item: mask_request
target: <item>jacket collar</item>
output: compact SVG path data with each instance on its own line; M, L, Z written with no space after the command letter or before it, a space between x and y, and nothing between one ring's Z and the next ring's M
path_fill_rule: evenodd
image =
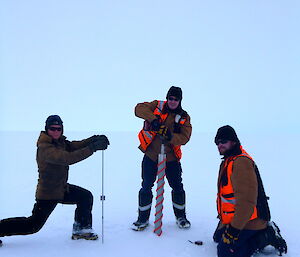
M39 146L39 144L44 143L50 143L50 144L54 143L59 144L64 142L66 138L63 134L58 140L55 140L44 131L41 131L40 135L37 142L37 146Z

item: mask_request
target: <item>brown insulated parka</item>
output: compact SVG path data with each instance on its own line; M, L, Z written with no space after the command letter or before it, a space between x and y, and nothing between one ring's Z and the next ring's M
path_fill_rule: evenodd
M62 136L57 140L53 139L43 131L42 131L37 142L37 150L36 159L38 167L39 177L36 192L36 199L41 200L59 200L63 199L65 191L69 189L67 183L69 166L85 159L94 153L87 147L91 142L91 138L80 141L71 141L66 140L66 137Z

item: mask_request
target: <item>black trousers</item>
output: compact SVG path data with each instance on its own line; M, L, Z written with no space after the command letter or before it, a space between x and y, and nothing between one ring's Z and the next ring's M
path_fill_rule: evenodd
M139 192L139 220L144 221L149 219L150 212L153 195L152 193L152 189L156 180L157 172L157 162L152 161L150 158L145 155L142 162L142 186ZM165 173L169 184L172 189L172 196L173 206L174 212L176 217L185 217L185 192L183 187L182 178L182 170L180 162L176 161L166 162L166 168Z
M76 204L75 216L74 218L75 222L79 223L82 228L88 228L92 226L92 215L93 197L90 191L80 187L73 185L69 184L69 190L65 194L63 200L36 200L32 211L32 215L29 217L18 217L5 219L1 220L0 225L0 236L23 235L32 234L38 232L43 226L52 212L55 208L58 203L67 204Z

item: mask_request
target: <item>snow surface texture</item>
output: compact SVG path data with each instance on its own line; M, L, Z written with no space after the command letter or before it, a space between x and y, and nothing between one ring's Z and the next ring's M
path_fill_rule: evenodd
M166 184L163 225L163 233L161 237L157 237L153 232L154 208L153 204L149 228L141 232L135 232L130 229L131 223L137 219L137 196L140 185L140 166L143 154L137 149L138 141L136 133L128 132L105 133L109 138L111 145L104 155L104 190L106 197L104 205L104 245L99 241L70 240L75 206L63 205L59 204L54 211L41 231L32 235L6 237L2 238L4 244L0 251L0 256L11 257L19 256L26 257L68 256L77 257L87 256L91 257L96 256L115 257L129 255L133 257L174 256L187 257L216 256L216 245L211 239L217 222L215 201L217 172L220 161L220 157L213 142L214 134L194 133L189 143L183 147L183 180L187 196L187 216L193 225L190 230L181 230L176 226L171 203L169 186ZM300 248L297 242L299 227L299 207L296 189L298 185L299 177L296 169L297 151L295 142L299 140L299 135L253 135L239 133L239 137L245 149L252 155L259 167L266 191L270 198L270 205L273 219L280 227L283 237L287 240L289 253L285 256L299 256ZM19 216L30 216L34 201L34 197L38 173L35 160L36 144L39 132L0 132L0 138L2 145L0 183L1 188L0 201L0 219ZM95 232L101 234L101 204L100 200L101 190L101 152L97 152L91 157L77 164L70 166L70 173L69 182L91 190L94 196L93 220ZM66 129L65 133L69 140L80 140L96 133L94 132L70 133ZM204 246L197 246L192 244L187 241L203 240ZM276 254L271 254L267 256L276 256Z

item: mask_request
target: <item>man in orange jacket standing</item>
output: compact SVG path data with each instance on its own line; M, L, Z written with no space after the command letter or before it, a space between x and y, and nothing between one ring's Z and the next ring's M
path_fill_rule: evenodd
M142 230L147 227L150 214L153 195L152 188L156 179L158 154L160 153L161 145L161 137L165 142L165 152L167 157L166 170L166 177L172 190L173 209L176 217L176 223L181 228L190 228L190 222L186 219L185 204L185 193L182 182L182 170L180 160L182 155L180 146L186 144L190 139L192 128L190 121L190 116L183 110L181 105L182 99L182 92L181 88L172 86L167 93L167 101L160 101L156 100L149 102L139 103L135 108L135 115L145 120L144 127L139 134L140 145L139 149L145 153L142 163L142 186L139 192L139 213L137 221L133 223L133 230Z
M218 243L218 257L249 257L256 251L262 250L266 245L273 245L280 253L287 252L287 247L285 241L281 236L278 228L275 223L269 222L271 217L266 195L258 169L253 159L242 147L235 131L232 127L227 125L218 129L215 139L215 143L218 147L219 153L224 157L220 167L218 181L218 192L217 201L218 217L220 221L214 235L214 241Z

